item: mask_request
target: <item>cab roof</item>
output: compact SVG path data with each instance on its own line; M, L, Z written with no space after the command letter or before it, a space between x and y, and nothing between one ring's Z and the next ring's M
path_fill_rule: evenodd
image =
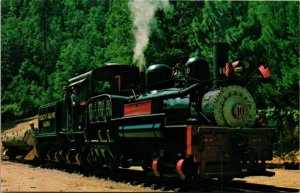
M138 69L136 66L125 64L121 64L109 63L104 66L100 67L82 74L73 78L69 79L68 83L68 87L81 83L86 80L91 78L97 80L108 80L115 76L116 75L120 75L128 73L130 71L137 71L138 73Z

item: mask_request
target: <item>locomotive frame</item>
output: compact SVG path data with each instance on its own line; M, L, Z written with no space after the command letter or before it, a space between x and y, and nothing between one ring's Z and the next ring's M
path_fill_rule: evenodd
M224 73L224 67L227 62L227 44L222 43L215 46L214 51L213 79L209 79L208 63L202 58L196 57L189 59L185 65L185 82L183 86L175 86L171 68L163 64L157 64L149 66L145 72L146 80L143 84L143 76L137 67L131 65L109 64L70 79L65 88L65 99L44 105L39 108L39 132L35 146L37 160L50 160L62 163L77 164L86 167L107 167L112 170L121 167L127 168L134 165L141 166L146 173L157 176L176 175L183 179L194 177L206 177L224 179L229 179L254 175L262 175L271 176L275 173L267 171L265 161L272 159L272 144L274 140L274 128L254 128L256 110L254 101L250 93L234 79L234 73L229 81L217 82ZM72 106L69 92L73 89L79 90L76 96L79 100Z

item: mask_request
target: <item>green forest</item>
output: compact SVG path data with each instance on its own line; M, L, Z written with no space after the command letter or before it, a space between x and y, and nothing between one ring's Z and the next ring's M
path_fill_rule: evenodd
M266 113L270 126L278 128L278 135L281 142L277 144L277 149L288 151L299 148L299 1L293 1L164 1L139 1L140 4L152 2L154 13L148 20L149 25L145 32L139 32L148 37L145 42L136 42L135 37L137 18L145 19L148 12L140 12L140 17L135 16L133 1L119 0L1 0L1 7L1 103L1 116L3 121L35 115L40 105L62 99L63 95L63 87L70 78L109 63L135 64L138 60L142 59L147 66L156 63L161 63L173 66L184 56L202 56L212 65L213 55L212 49L214 42L227 42L229 46L229 62L240 60L246 60L254 70L261 64L269 65L271 72L271 78L267 80L257 77L250 81L247 88L254 96L257 104L257 108ZM144 43L141 58L135 58L135 47L137 43Z

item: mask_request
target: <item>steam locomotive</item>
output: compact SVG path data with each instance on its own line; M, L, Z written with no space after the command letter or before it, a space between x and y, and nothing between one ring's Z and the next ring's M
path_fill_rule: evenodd
M198 57L191 58L178 69L173 69L164 64L155 64L148 67L144 73L132 65L108 64L70 79L64 89L65 95L64 99L41 106L38 113L39 130L34 147L34 159L45 160L50 160L65 164L75 164L86 167L107 167L112 170L121 167L141 166L146 173L157 176L176 175L183 179L194 177L203 177L229 179L254 175L262 175L271 176L275 173L267 171L265 161L272 159L272 144L274 140L274 128L256 127L257 116L256 104L252 96L239 81L241 70L244 66L242 60L232 65L227 62L228 45L224 43L216 43L214 47L214 57L212 79L210 73L209 64L204 58ZM5 147L7 139L3 138L2 141ZM77 92L71 95L72 89ZM9 148L13 151L11 143ZM78 99L72 101L72 97Z

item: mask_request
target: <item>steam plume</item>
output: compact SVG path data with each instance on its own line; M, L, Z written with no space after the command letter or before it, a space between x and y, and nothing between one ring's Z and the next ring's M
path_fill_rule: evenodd
M149 41L150 33L151 33L150 24L157 9L163 8L167 8L169 4L168 0L131 0L129 3L129 7L131 11L133 19L134 28L135 42L133 61L135 63L140 67L140 71L143 71L145 63L145 61L144 52L147 47Z

